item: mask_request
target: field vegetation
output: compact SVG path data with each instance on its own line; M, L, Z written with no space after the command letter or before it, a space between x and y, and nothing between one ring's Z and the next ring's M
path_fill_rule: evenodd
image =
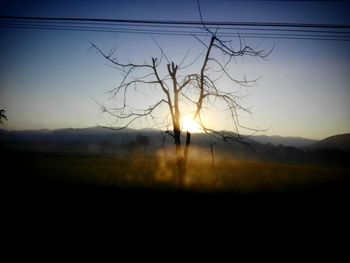
M17 155L15 163L8 162L12 172L21 175L22 183L33 182L61 184L77 184L111 186L126 188L144 188L173 190L177 189L176 179L174 175L175 160L167 157L146 156L141 154L128 156L118 155L63 154L31 154ZM327 187L328 189L336 191L340 187L346 186L348 181L349 168L296 165L282 164L260 161L248 161L228 159L215 160L214 166L210 159L199 159L194 158L189 160L186 174L185 185L186 190L203 191L231 191L244 194L262 192L280 193L314 189Z

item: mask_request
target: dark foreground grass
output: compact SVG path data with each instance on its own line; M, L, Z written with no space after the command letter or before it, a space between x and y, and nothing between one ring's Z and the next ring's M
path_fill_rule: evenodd
M171 170L171 162L144 157L130 158L111 156L20 154L8 154L3 159L3 179L10 182L3 184L5 207L3 211L6 251L11 251L11 257L23 256L27 259L42 257L49 262L55 259L68 260L72 259L68 252L73 253L78 261L87 258L100 262L107 256L121 262L135 260L188 261L199 261L204 258L216 262L224 261L235 262L316 262L323 260L330 262L341 262L349 258L348 241L350 220L348 213L349 182L346 169L295 166L254 162L216 161L215 171L208 161L193 160L189 166L185 189L177 189Z

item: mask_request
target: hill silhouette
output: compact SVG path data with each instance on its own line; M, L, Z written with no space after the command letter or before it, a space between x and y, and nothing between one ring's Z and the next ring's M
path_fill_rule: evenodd
M309 149L315 150L318 149L338 149L343 151L350 152L350 133L336 135L328 137L309 146Z
M309 146L317 142L317 140L300 137L285 137L277 135L271 136L261 135L257 135L252 137L253 140L258 142L261 143L265 144L269 143L275 146L279 145L290 146L300 148L304 147Z

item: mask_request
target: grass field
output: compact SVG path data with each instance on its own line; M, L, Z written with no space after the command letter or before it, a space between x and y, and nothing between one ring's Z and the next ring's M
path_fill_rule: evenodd
M177 180L174 176L174 160L140 156L123 156L103 155L99 156L89 155L26 154L16 157L15 164L7 163L14 167L7 167L20 174L25 175L26 179L43 182L63 184L86 184L124 187L131 188L135 187L152 188L175 189ZM290 165L273 163L230 160L216 160L214 167L209 160L192 159L188 163L185 184L185 188L189 190L220 191L233 191L239 193L270 192L291 192L309 188L326 187L332 187L336 185L343 187L349 183L349 169L343 168Z

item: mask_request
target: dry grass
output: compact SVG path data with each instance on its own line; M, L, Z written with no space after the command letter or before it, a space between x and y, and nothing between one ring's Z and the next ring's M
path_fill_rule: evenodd
M155 158L140 156L135 157L107 156L52 156L31 156L17 161L19 168L35 180L45 181L57 183L70 184L74 183L125 187L176 188L176 178L174 178L174 161L162 158ZM348 181L347 176L348 170L340 170L322 167L312 167L259 162L228 160L216 161L214 168L209 160L189 160L186 177L186 188L193 190L218 191L233 191L241 193L264 192L284 192L295 191L309 187L323 186L329 184L336 183L341 184Z
M226 160L216 162L215 167L209 164L199 161L194 162L188 169L188 184L193 187L201 187L206 189L233 190L242 193L246 193L266 191L271 192L278 192L295 191L307 187L323 186L325 184L346 180L346 171L320 167L290 165L271 163L247 161Z

